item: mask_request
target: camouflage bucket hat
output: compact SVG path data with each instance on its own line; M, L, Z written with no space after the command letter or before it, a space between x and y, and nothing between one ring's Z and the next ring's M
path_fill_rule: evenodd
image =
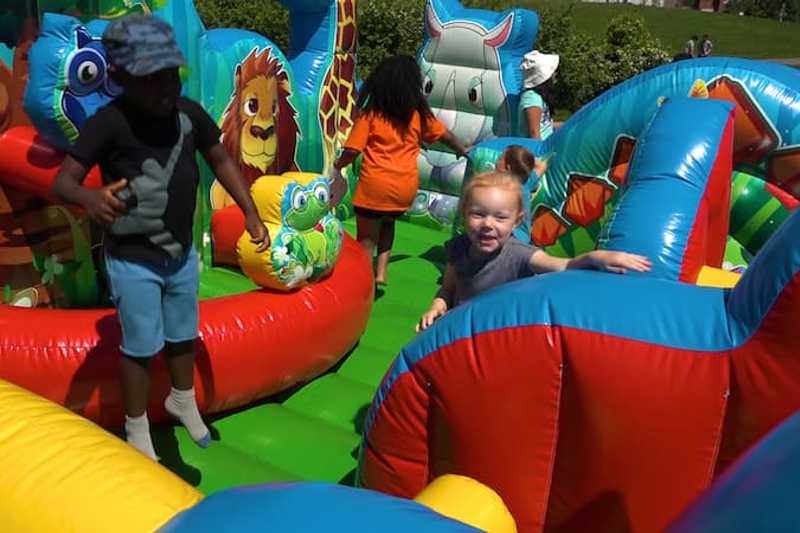
M154 16L137 14L124 17L109 24L102 36L102 43L106 51L110 63L126 71L133 76L144 76L165 68L178 67L186 64L186 60L177 45L172 27L164 21Z

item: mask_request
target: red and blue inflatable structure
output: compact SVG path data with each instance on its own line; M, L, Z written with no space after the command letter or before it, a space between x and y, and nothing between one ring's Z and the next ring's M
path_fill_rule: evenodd
M601 233L601 246L648 254L655 264L651 273L616 275L586 270L542 275L499 287L453 310L403 349L384 379L371 407L365 427L359 476L362 486L401 496L413 496L433 478L448 472L470 476L493 488L503 498L522 531L662 530L745 450L800 407L800 359L793 329L800 311L800 212L792 214L766 243L734 289L703 288L690 283L700 265L718 266L727 232L727 215L733 147L733 107L722 101L676 98L663 103L638 141L619 204Z
M734 465L668 529L666 533L718 533L734 531L746 531L750 533L787 533L800 530L800 515L796 507L796 483L800 476L800 413L796 413L766 437Z

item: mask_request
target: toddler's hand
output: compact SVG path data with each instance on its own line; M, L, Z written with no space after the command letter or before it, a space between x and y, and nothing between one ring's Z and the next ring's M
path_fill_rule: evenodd
M599 250L591 253L592 262L597 269L620 274L624 274L627 270L631 270L639 272L645 272L650 270L652 265L651 261L647 258L643 256L622 252Z
M126 179L122 179L99 189L92 189L83 205L91 219L101 224L112 225L116 218L124 214L126 210L126 204L115 195L125 188L128 183Z
M446 313L446 310L439 308L432 308L423 315L416 327L416 332L418 333L426 329L432 325L435 321Z
M246 229L251 237L250 241L253 243L258 245L256 252L260 253L265 251L269 248L271 241L269 233L266 227L260 219L256 216L246 217Z

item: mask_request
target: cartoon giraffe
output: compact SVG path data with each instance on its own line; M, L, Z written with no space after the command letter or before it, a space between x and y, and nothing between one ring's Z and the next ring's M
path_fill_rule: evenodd
M334 37L334 54L321 86L319 110L319 118L323 142L325 172L331 169L337 151L344 143L353 125L356 105L355 68L356 64L355 57L357 45L356 0L336 0L336 33Z

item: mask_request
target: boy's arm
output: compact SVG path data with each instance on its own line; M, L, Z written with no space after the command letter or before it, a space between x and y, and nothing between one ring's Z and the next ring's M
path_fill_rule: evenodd
M51 188L51 193L56 197L66 203L80 206L84 208L92 219L100 224L111 225L117 217L125 213L126 204L116 197L116 193L126 187L128 180L122 179L99 189L88 189L82 185L88 170L84 165L68 154L64 160Z
M216 143L202 153L218 180L245 214L245 222L246 228L251 237L251 242L258 244L257 252L264 252L270 245L270 238L268 230L260 219L255 204L247 189L238 167L221 144Z

